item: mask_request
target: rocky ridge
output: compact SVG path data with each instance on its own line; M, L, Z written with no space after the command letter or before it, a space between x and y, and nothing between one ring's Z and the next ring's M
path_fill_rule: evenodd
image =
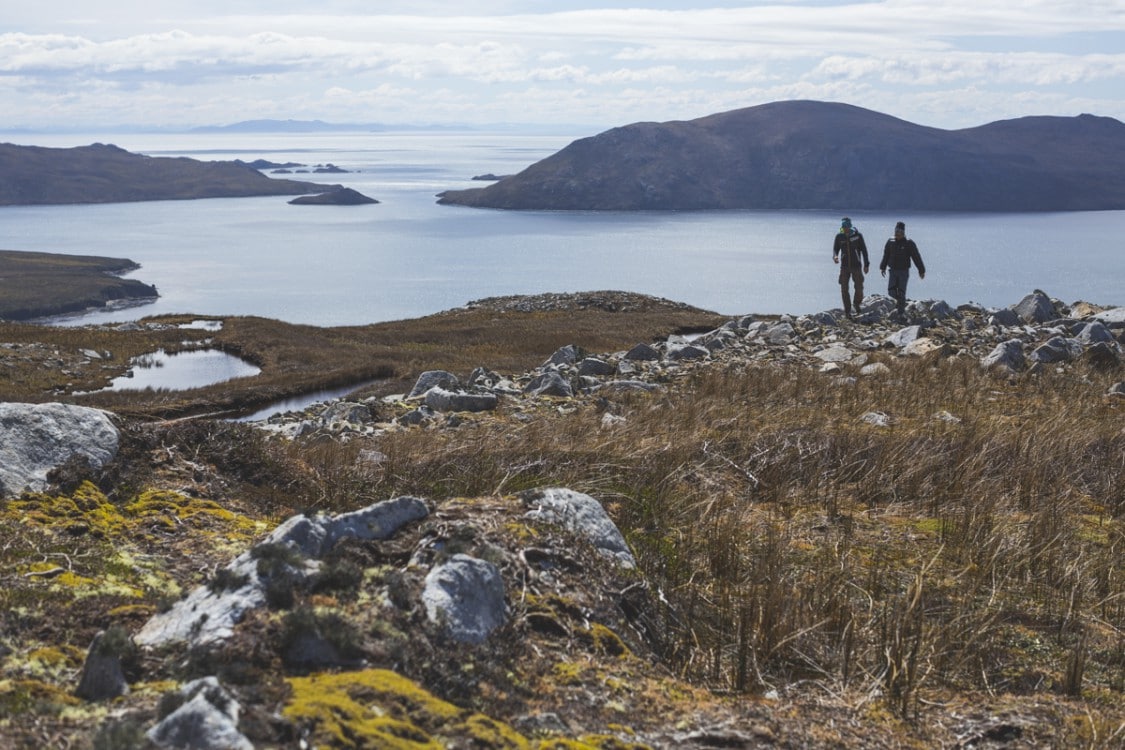
M384 404L397 405L402 413L390 421L376 421L374 403L331 402L301 412L278 415L258 424L262 429L293 437L323 431L339 437L421 425L458 424L459 414L504 408L529 410L541 395L573 400L595 399L613 390L653 391L699 367L746 362L770 362L804 365L839 378L886 376L891 370L874 355L948 357L973 357L984 367L1012 377L1083 360L1109 369L1121 364L1125 331L1125 307L1105 307L1083 302L1067 304L1037 289L1018 302L1000 309L969 303L954 307L941 300L912 301L903 319L896 318L894 300L878 294L867 298L862 312L849 322L840 308L804 316L742 316L717 329L697 335L677 336L654 343L640 342L630 350L611 353L588 353L576 344L556 351L535 371L505 376L481 367L465 376L439 371L424 372L410 392L378 399ZM589 305L615 310L642 302L603 293L580 295L555 294L491 298L470 303L499 311L565 310ZM1125 396L1125 384L1118 384L1112 394Z

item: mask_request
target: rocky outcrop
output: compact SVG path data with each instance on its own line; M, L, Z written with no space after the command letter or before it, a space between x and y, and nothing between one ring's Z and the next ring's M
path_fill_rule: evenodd
M607 210L792 209L801 208L996 211L1125 209L1125 123L1105 117L1026 117L952 132L926 127L846 104L809 101L783 101L682 121L631 124L575 141L555 154L486 187L442 192L439 203L508 209Z
M0 403L0 498L15 497L25 490L42 491L47 489L49 473L73 461L80 461L95 469L101 469L114 458L118 450L119 432L106 411L57 403L36 404Z
M874 355L897 357L968 357L1001 374L1017 375L1084 361L1101 368L1121 367L1125 334L1125 308L1104 308L1083 303L1068 305L1037 290L1010 306L994 309L968 303L955 308L941 299L910 302L905 320L895 318L895 301L880 295L869 296L855 321L848 321L840 309L774 319L741 316L714 330L692 337L674 336L662 341L639 342L628 350L593 355L574 345L562 346L531 372L503 376L480 367L465 380L447 371L422 372L410 392L381 399L403 411L391 421L376 421L367 408L361 422L342 423L330 416L339 413L320 406L322 411L273 416L258 427L292 437L322 431L344 438L418 426L457 426L462 414L508 408L520 410L544 399L584 399L619 391L653 391L694 368L723 362L742 363L770 361L803 364L829 374L878 377L890 371L885 363L870 361ZM504 309L533 309L537 301L552 310L564 304L555 294L534 298L500 298L473 303Z

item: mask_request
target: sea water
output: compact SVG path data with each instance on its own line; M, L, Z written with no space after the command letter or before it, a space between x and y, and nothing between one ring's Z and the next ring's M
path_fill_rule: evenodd
M1125 305L1125 211L1006 214L831 210L771 211L615 212L504 211L437 205L438 192L487 185L473 176L513 174L586 134L414 133L226 134L7 137L27 145L70 146L99 141L153 156L186 156L201 160L258 159L340 167L348 173L276 175L351 187L381 202L363 206L295 206L278 197L67 206L0 207L0 248L129 258L141 266L129 276L156 286L161 296L155 303L73 317L63 324L126 321L153 314L252 315L321 326L359 325L428 315L489 296L621 289L663 297L724 314L802 314L838 307L837 267L831 262L831 244L841 216L847 213L866 238L873 269L867 280L867 293L887 292L877 269L884 243L900 219L919 246L927 268L926 279L911 276L909 297L1005 307L1037 288L1063 300Z

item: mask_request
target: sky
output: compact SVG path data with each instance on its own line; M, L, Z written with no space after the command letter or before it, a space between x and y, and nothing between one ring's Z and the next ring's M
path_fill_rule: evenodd
M644 0L601 3L561 0L448 2L436 0L101 0L35 0L5 4L0 23L0 130L110 129L125 126L162 130L270 119L399 125L581 125L600 129L641 121L683 120L775 101L797 99L845 102L932 127L954 129L1022 116L1095 114L1125 121L1125 0L781 0L733 3L722 0Z

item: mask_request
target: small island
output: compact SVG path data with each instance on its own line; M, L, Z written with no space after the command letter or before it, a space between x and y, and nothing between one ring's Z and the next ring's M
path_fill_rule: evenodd
M313 195L301 196L287 202L293 205L344 205L349 206L358 205L376 204L380 202L349 188L338 189Z
M155 287L137 280L120 278L119 274L135 270L141 266L130 260L106 257L0 250L0 320L21 321L80 312L103 307L115 303L141 303L153 301L159 296Z

